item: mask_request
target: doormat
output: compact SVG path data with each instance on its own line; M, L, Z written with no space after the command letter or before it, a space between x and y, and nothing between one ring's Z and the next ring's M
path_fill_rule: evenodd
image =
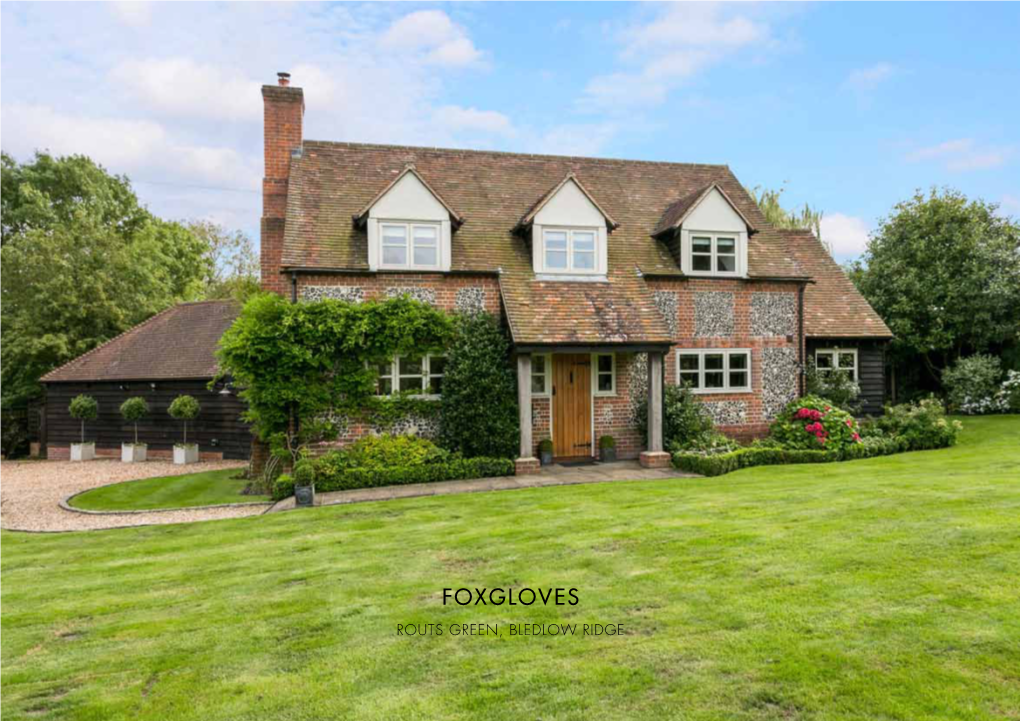
M593 459L588 460L583 460L571 461L559 462L556 464L565 467L573 467L580 466L595 465L596 461Z

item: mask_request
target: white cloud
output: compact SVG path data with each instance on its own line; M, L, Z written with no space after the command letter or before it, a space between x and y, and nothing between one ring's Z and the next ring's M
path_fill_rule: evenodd
M164 59L127 60L116 65L110 72L110 80L131 93L148 107L171 116L231 120L260 121L262 116L260 83L230 69L211 64L197 62L191 58L177 57Z
M664 101L669 93L688 79L744 49L769 47L771 43L770 30L767 24L753 20L746 15L732 15L732 6L709 3L671 3L664 5L658 16L649 22L626 28L617 37L623 46L619 56L627 69L594 77L587 84L581 103L582 108L590 110L626 110L632 107L658 104Z
M861 218L840 213L825 214L821 221L821 229L822 239L832 250L834 256L841 257L855 257L863 253L866 248L869 231L868 225Z
M510 137L515 135L515 130L509 118L504 114L494 111L487 111L456 106L444 106L436 109L433 117L436 123L444 127L454 130L476 130Z
M411 53L419 54L424 62L449 67L463 67L482 63L482 53L478 50L462 28L454 23L445 12L438 10L425 10L412 13L395 21L383 35L381 39L381 47L399 54Z
M1003 165L1013 155L1013 147L982 147L972 138L960 138L947 141L934 145L920 148L907 154L905 158L908 162L941 161L949 171L959 172L988 169Z
M850 73L845 82L845 86L852 90L859 92L868 92L875 89L894 74L895 70L894 66L886 62L881 62L866 68L856 69Z
M116 19L126 25L133 27L141 27L146 26L151 22L152 12L152 5L148 2L140 0L124 0L126 1L110 2L108 7Z

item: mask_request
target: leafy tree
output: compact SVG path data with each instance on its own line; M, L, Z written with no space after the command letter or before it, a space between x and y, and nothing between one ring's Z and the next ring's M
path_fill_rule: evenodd
M1020 341L1020 223L996 214L997 206L980 200L970 201L955 189L933 190L926 196L919 190L914 197L895 206L893 213L883 220L870 241L864 259L852 267L851 278L895 334L892 349L894 362L909 369L919 358L928 375L928 385L939 388L942 370L964 355L990 351L997 354Z
M68 409L69 413L71 417L81 421L81 442L85 444L85 420L95 420L98 415L98 404L92 396L81 394L72 399Z
M209 275L206 280L203 295L207 299L234 298L243 301L260 290L260 260L251 238L240 230L230 231L219 225L208 221L194 221L188 224L188 230L205 245L209 266Z
M811 230L817 238L822 239L820 224L824 213L810 207L807 203L798 211L789 211L782 206L780 200L785 187L777 191L757 186L748 191L759 207L767 220L773 226L783 229L804 229Z
M174 303L199 297L212 267L205 242L178 223L162 221L140 206L125 177L113 176L82 155L58 158L39 152L31 162L20 165L6 154L2 159L3 246L0 252L3 269L2 302L0 306L2 342L2 401L5 408L22 403L40 393L39 376L102 343Z
M183 444L187 446L187 427L188 421L196 418L200 411L200 405L194 397L189 395L182 395L175 398L168 408L168 412L171 417L183 421Z
M133 423L134 429L134 444L138 446L138 421L147 416L150 411L149 406L143 397L137 396L126 399L120 406L120 412L123 418L129 422Z
M519 419L516 378L510 357L510 344L497 319L489 314L480 313L458 317L456 336L448 350L443 382L441 426L443 443L449 450L459 451L468 457L485 456L515 459L519 450Z

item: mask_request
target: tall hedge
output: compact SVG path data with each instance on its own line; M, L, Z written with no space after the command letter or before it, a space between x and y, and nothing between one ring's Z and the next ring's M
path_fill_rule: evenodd
M516 377L512 364L510 342L497 319L490 314L481 313L458 317L452 345L448 348L441 404L441 432L443 445L468 457L482 456L500 458L515 458L518 450L519 430Z

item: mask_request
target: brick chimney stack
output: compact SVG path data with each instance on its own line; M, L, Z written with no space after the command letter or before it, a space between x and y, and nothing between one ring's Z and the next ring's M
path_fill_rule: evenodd
M301 148L304 107L303 92L301 88L290 86L290 73L279 72L277 85L262 85L262 93L264 104L264 148L263 209L261 225L261 284L263 289L286 295L288 281L280 272L282 256L289 177L292 153Z

